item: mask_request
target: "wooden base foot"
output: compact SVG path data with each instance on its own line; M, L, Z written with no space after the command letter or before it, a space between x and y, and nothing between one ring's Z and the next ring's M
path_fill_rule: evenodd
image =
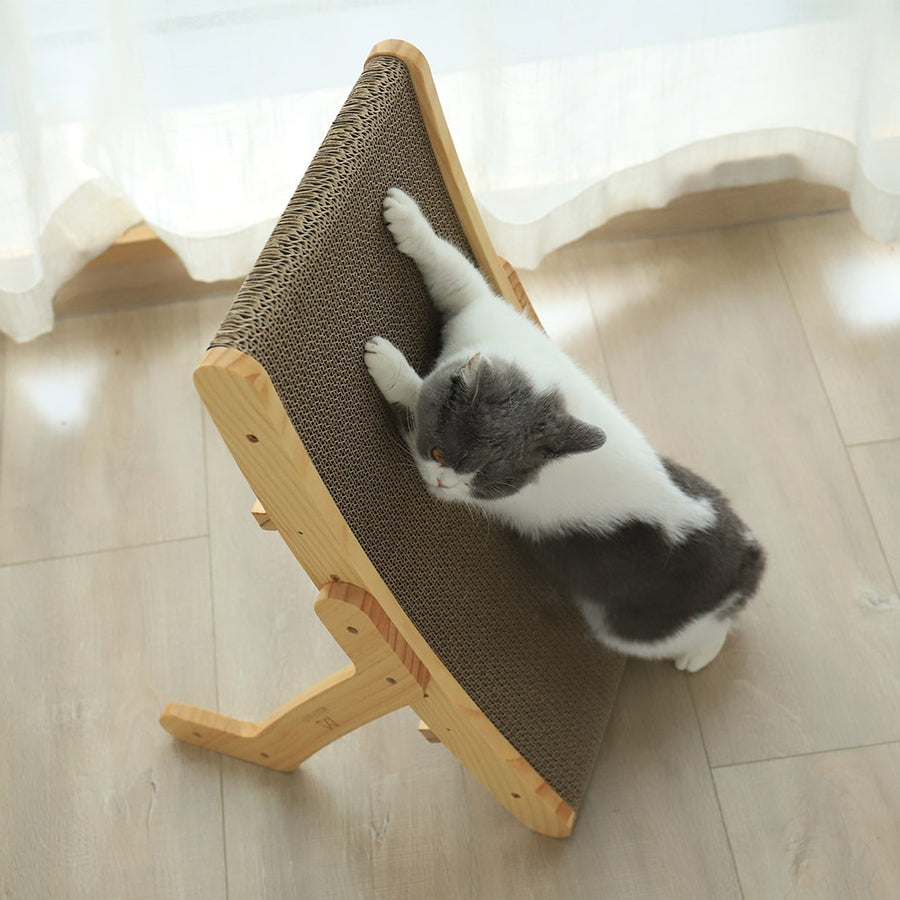
M398 632L373 596L357 586L337 582L324 587L315 604L316 613L354 664L338 672L293 699L259 723L247 722L178 702L168 704L160 719L162 726L179 740L281 771L291 771L319 749L371 720L421 699L429 682L429 673Z

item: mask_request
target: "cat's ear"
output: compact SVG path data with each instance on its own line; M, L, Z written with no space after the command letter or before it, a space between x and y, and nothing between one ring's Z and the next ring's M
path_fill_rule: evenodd
M481 352L477 352L460 368L459 373L464 377L473 375L477 370L483 359Z
M480 352L476 352L473 356L468 359L458 370L454 377L459 380L465 385L469 386L475 383L482 367L488 364Z
M568 415L564 415L547 431L542 442L542 448L547 458L555 458L580 453L589 452L599 448L606 442L606 433L598 427Z

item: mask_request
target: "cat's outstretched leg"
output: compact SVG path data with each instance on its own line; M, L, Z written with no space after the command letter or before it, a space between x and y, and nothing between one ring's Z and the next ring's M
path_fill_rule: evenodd
M399 188L391 188L387 192L383 202L384 219L400 251L414 260L419 269L431 297L438 309L447 315L455 315L474 299L492 293L481 273L455 246L437 236L415 201Z
M395 409L401 421L409 421L409 417L415 410L418 401L422 380L409 364L401 351L385 338L375 335L365 345L364 361L370 375L383 396Z

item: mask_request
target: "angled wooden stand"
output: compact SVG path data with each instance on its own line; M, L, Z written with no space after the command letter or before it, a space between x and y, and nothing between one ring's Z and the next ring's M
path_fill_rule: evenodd
M263 528L272 523L321 591L315 607L320 618L354 663L299 695L259 723L248 722L178 702L168 704L161 717L163 727L180 740L271 768L289 772L312 754L353 729L407 704L428 724L430 733L446 746L527 826L549 836L566 837L574 824L574 811L498 730L458 684L404 612L342 518L290 420L267 373L252 357L229 348L216 347L207 352L194 375L195 385L221 435L260 501L251 510Z
M177 702L169 703L161 717L162 726L179 740L279 771L292 771L316 751L364 724L423 698L429 679L429 674L372 595L356 586L332 582L321 591L314 607L317 615L353 663L305 691L256 724Z
M376 718L408 704L421 718L423 736L442 743L524 825L547 836L568 836L588 783L622 670L622 661L590 641L578 612L567 612L557 593L502 530L429 497L396 437L391 416L364 368L362 347L373 334L393 335L422 370L433 362L439 336L437 315L415 267L397 251L381 217L384 191L397 184L415 196L445 234L468 252L498 293L523 314L537 319L513 268L496 255L463 175L423 55L406 43L391 40L378 45L194 375L195 385L212 419L259 501L251 511L262 528L277 531L320 591L315 612L349 657L352 664L302 693L260 722L247 722L181 703L169 703L160 721L177 739L276 770L289 771L332 741Z

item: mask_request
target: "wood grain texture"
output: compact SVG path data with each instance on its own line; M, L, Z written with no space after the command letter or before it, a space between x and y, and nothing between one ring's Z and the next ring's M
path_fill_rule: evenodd
M850 456L879 535L888 562L894 575L895 593L900 584L900 440L850 447ZM890 596L876 596L871 597L872 604L895 607Z
M890 900L897 895L900 869L900 744L887 744L719 769L714 774L738 867L745 900L767 900L774 897L809 898L813 900Z
M533 306L523 283L517 271L508 261L501 259L500 261L506 278L512 291L516 297L516 302L515 306L528 318L543 329L543 325L538 316Z
M319 750L371 721L423 698L431 677L372 595L353 585L337 582L322 588L315 605L316 614L353 663L299 694L256 724L178 702L169 703L161 717L163 727L181 741L278 771L290 772Z
M773 224L769 227L783 273L805 327L808 338L845 441L849 444L900 437L900 252L900 242L880 244L862 234L850 212Z
M0 472L0 563L10 563L188 537L205 533L204 498L200 406L185 380L201 340L196 308L188 303L61 321L53 333L29 344L6 346L6 414L17 422L16 428L5 428L0 438L3 466Z
M760 591L715 663L690 679L712 765L716 765L896 739L900 736L900 681L896 677L900 648L900 620L870 606L868 596L892 592L893 584L801 326L764 226L746 226L715 232L612 245L585 242L581 259L617 400L660 451L693 468L723 489L769 551L769 568ZM865 660L866 678L859 678L860 660Z
M206 538L148 547L0 568L4 623L0 631L0 655L4 685L0 698L3 727L3 761L0 767L0 895L7 897L203 897L212 900L225 896L219 761L197 749L177 746L155 723L163 696L186 692L209 704L215 704L211 603Z

